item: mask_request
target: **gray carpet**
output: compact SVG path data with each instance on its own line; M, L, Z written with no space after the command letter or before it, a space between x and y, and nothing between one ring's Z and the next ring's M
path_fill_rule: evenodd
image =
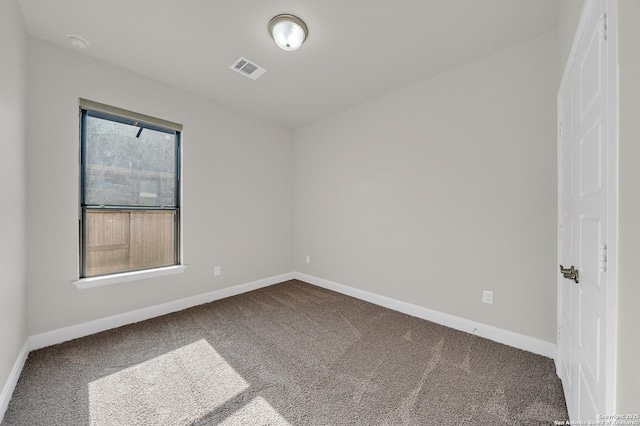
M551 360L294 280L30 353L2 425L342 425L545 425L568 418L561 385Z

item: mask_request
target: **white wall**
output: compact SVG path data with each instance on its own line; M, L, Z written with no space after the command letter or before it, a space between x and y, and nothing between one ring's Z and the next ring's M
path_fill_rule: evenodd
M640 37L640 0L625 0L619 2L619 64L620 78L619 189L619 273L618 296L618 340L617 413L640 413L640 335L638 328L640 320L640 170L638 166L640 162Z
M27 37L17 0L1 0L0 5L0 198L3 202L0 211L0 392L4 385L26 339L26 321L25 242L26 235L25 220L25 160L26 76L27 60L26 53Z
M293 271L293 131L254 118L125 70L100 62L82 54L31 38L29 49L28 126L27 169L28 261L29 335L100 318ZM190 267L182 274L78 291L72 283L78 276L78 97L93 100L183 124L183 215L184 261ZM214 265L222 266L222 276L213 277Z
M295 265L297 271L551 342L555 342L556 312L556 112L557 66L556 32L551 33L296 130L295 199ZM495 291L495 305L481 304L483 289ZM305 255L311 256L311 264L305 264Z

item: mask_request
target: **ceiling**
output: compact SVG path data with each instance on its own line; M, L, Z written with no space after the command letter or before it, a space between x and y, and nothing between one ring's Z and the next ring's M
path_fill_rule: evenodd
M212 100L290 127L297 127L541 35L556 28L558 0L216 0L19 0L28 30L35 37L72 49L67 40L67 34L77 34L91 43L82 53L122 67ZM282 12L299 16L309 27L308 39L298 51L286 52L278 48L267 32L267 24L272 17ZM254 81L231 70L231 66L241 55L268 70L263 76Z

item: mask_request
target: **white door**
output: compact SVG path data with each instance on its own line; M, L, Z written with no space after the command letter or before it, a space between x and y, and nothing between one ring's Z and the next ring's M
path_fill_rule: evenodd
M578 272L576 279L566 278L559 272L559 312L558 373L562 380L571 421L596 420L608 410L607 369L607 283L608 206L607 193L608 163L607 159L610 134L610 125L609 96L616 96L610 91L609 76L608 51L611 47L607 35L607 0L586 1L586 19L567 69L559 94L560 135L559 140L559 213L559 263L568 269L573 265Z

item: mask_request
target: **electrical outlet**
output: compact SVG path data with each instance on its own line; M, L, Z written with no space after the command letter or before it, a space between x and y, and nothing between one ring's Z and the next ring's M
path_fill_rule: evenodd
M307 255L306 258L306 263L309 264L311 263L311 259L310 256Z
M483 303L489 304L493 304L493 292L491 291L485 291L487 290L483 291L483 300L482 298Z
M221 267L219 266L215 266L214 269L214 276L220 276L221 274Z

